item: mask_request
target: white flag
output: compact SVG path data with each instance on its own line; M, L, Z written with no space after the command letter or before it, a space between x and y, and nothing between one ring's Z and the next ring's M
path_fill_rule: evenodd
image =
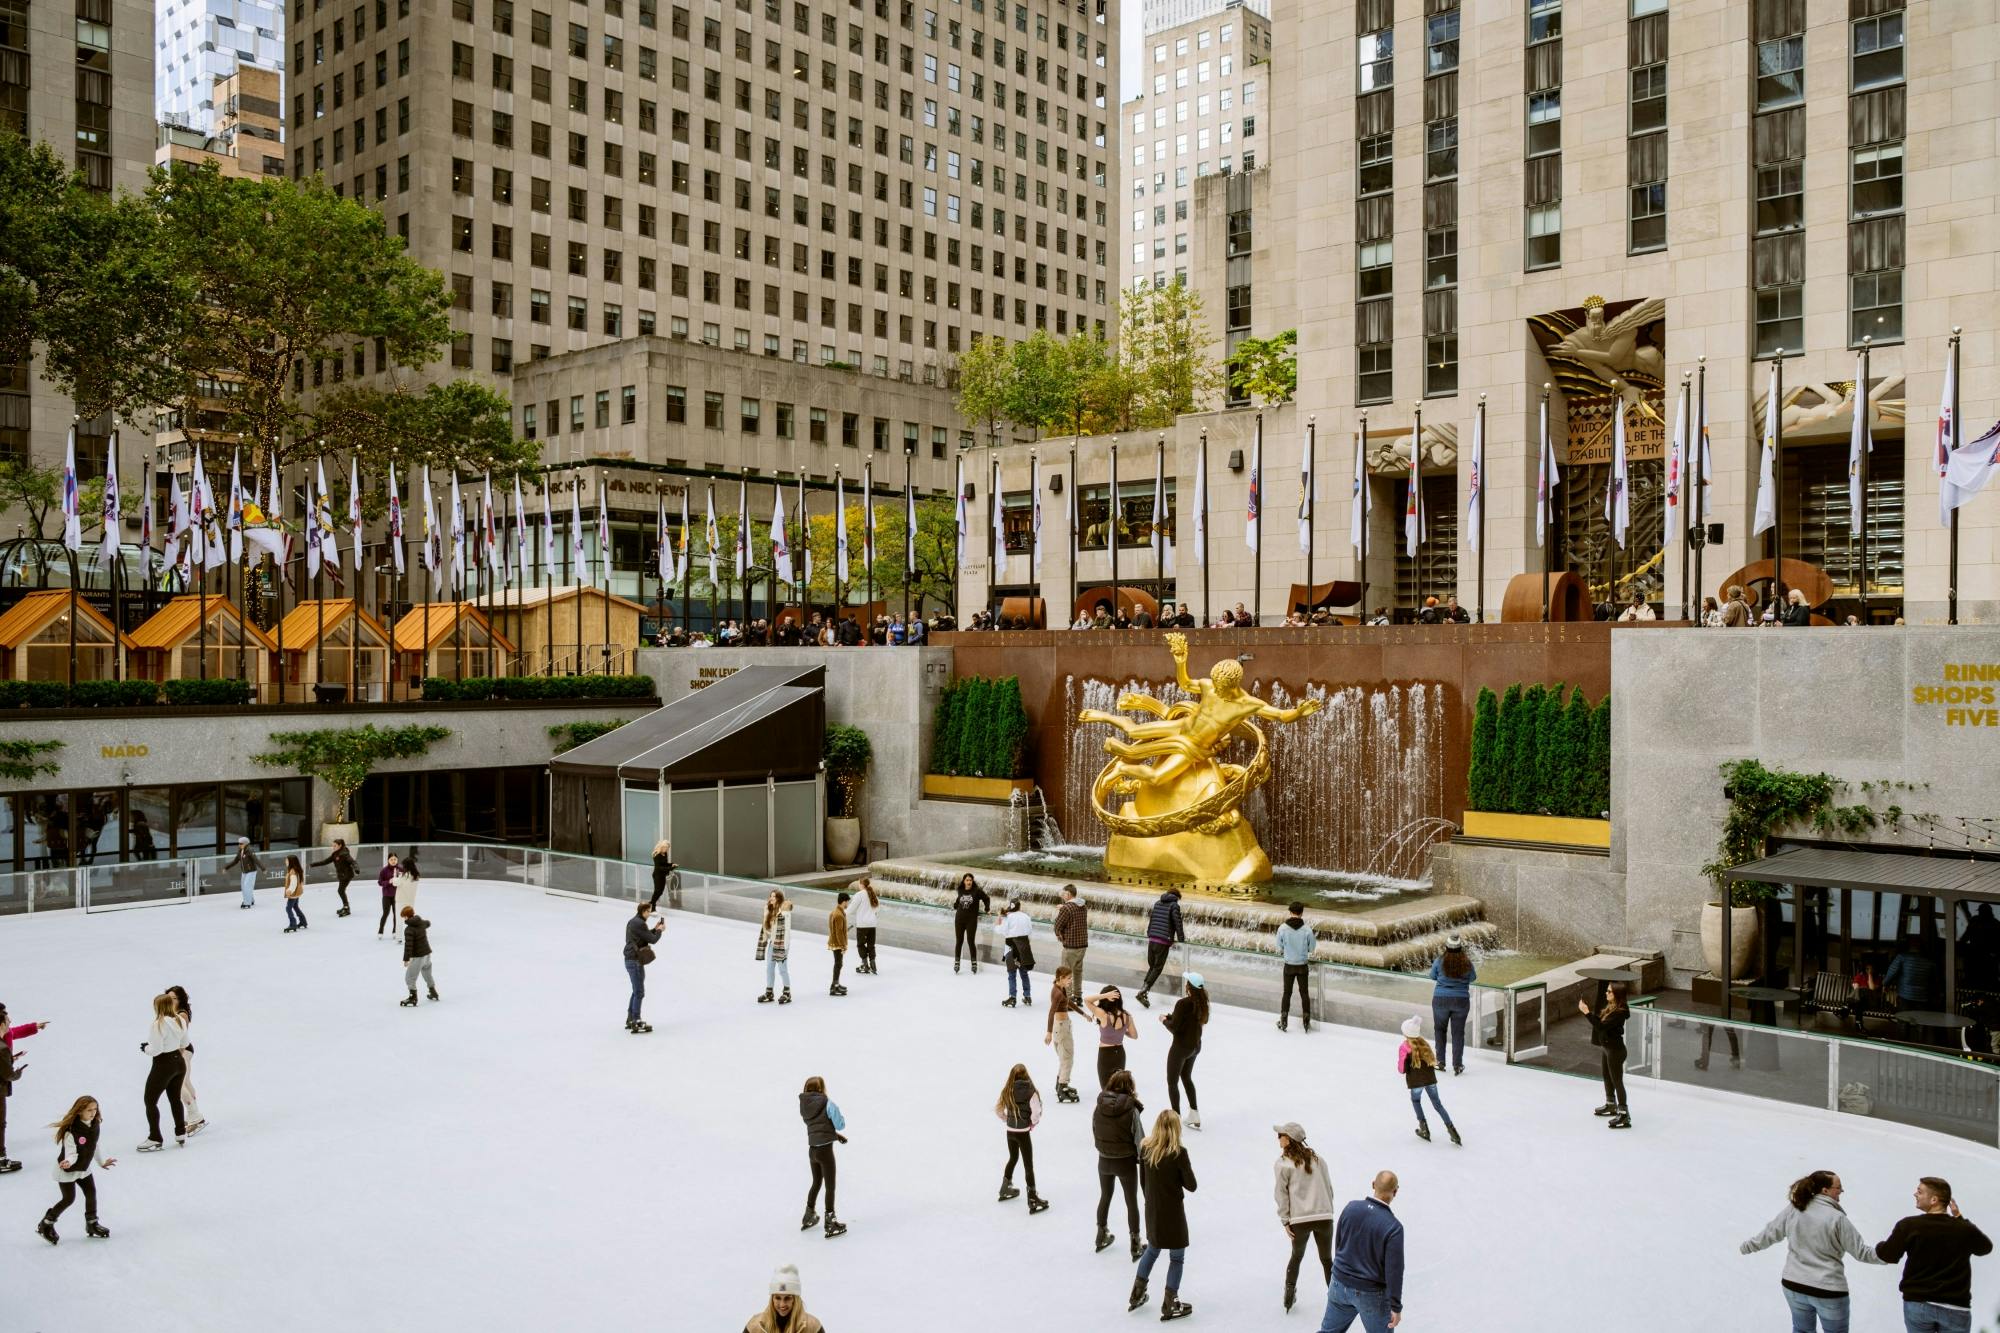
M1698 448L1695 452L1690 481L1696 500L1688 506L1690 513L1696 514L1697 521L1706 524L1712 518L1713 502L1711 493L1713 476L1712 447L1705 394L1702 393L1698 405L1697 440Z
M596 529L600 557L605 575L607 591L609 589L613 570L613 547L605 482L600 474L597 491L597 506Z
M518 570L521 583L524 588L531 580L532 529L526 516L524 494L520 478L517 474L514 480L513 512Z
M1862 356L1858 354L1854 417L1850 435L1849 484L1850 535L1860 535L1863 528L1864 501L1862 475L1863 457L1872 450L1872 422L1868 386L1862 374Z
M720 536L715 512L713 486L712 481L707 485L705 531L707 578L712 588L718 586L718 571L717 558Z
M62 511L64 518L63 545L72 552L80 551L81 545L78 482L75 453L76 429L73 423L68 431L62 485Z
M1756 493L1752 535L1758 535L1774 527L1777 520L1777 504L1774 475L1780 413L1778 398L1778 362L1774 360L1769 373L1764 431L1760 457L1758 489Z
M1688 453L1687 416L1689 385L1684 379L1677 399L1671 440L1666 469L1665 496L1665 547L1670 550L1682 542L1687 524L1685 520L1686 507L1683 501Z
M733 570L739 581L746 580L749 570L748 535L750 526L747 514L747 475L739 475L739 501L738 524L736 528Z
M913 580L917 572L916 551L918 527L918 519L913 486L907 476L904 488L905 558L905 576ZM801 490L801 514L803 519L803 490Z
M955 566L962 567L965 559L965 550L969 527L964 476L964 464L962 455L955 460Z
M331 514L331 504L325 476L323 457L317 459L317 483L318 491L314 519L321 531L321 550L323 566L332 571L338 571L340 559L337 537Z
M1193 518L1194 526L1195 554L1198 565L1206 565L1208 466L1206 444L1205 440L1198 459L1195 485Z
M388 496L389 518L389 538L394 571L399 576L405 575L404 530L402 508L393 458L389 468Z
M358 468L358 456L350 454L350 480L348 500L348 516L351 538L351 552L352 568L357 572L361 569L363 541L363 521Z
M1612 469L1606 493L1605 516L1610 523L1614 539L1621 549L1625 548L1630 518L1630 506L1626 414L1626 406L1621 396L1615 406Z
M107 457L101 513L103 529L101 553L105 560L116 560L121 542L119 527L122 517L122 502L119 492L118 464L117 453L118 446L117 433L113 431L107 444Z
M2000 471L2000 422L1973 441L1954 450L1947 467L1947 481L1953 488L1956 501L1961 504L1988 485Z
M877 545L876 509L873 502L872 461L864 465L864 493L863 544L864 560L869 577L872 581Z
M196 456L195 483L199 492L197 511L201 540L200 552L203 569L212 569L221 567L230 562L212 487L206 475L204 458L198 449Z
M1954 348L1948 355L1937 425L1935 458L1939 484L1940 519L1942 525L1949 527L1952 520L1952 512L1964 499L1949 477L1949 465L1960 439L1955 413L1957 355Z
M548 478L544 475L541 488L543 508L541 535L540 578L544 584L551 582L557 566L558 551L551 507Z
M423 544L420 562L429 575L434 586L441 559L439 540L439 527L429 465L425 463L423 472L422 495Z
M1260 538L1261 478L1261 456L1262 436L1260 415L1256 421L1246 506L1245 545L1253 552L1258 551Z
M797 500L796 509L801 531L800 553L801 559L801 586L809 590L813 577L813 563L806 487L804 473L802 469L797 478ZM913 552L915 537L914 520L912 521L909 541ZM911 559L911 572L914 573L914 554Z
M307 492L304 524L306 531L306 574L309 579L317 579L324 563L324 531L320 520L322 503L314 484L313 476L309 473L306 479Z
M490 470L483 472L482 522L481 533L482 548L481 557L490 572L500 565L493 495L491 487Z
M1408 479L1404 531L1406 557L1415 558L1421 541L1427 536L1427 519L1422 500L1420 424L1414 427L1410 443L1411 464Z
M1545 397L1539 410L1538 480L1537 487L1536 542L1539 547L1543 545L1545 532L1553 512L1553 494L1562 482L1550 430L1548 403Z
M594 579L585 561L586 543L580 519L579 494L581 487L581 477L572 472L570 489L571 509L569 532L570 538L570 558L573 574L578 584L594 584Z
M1157 567L1163 574L1168 550L1165 529L1167 514L1164 487L1164 450L1156 446L1156 463L1151 524L1151 544L1158 563Z
M1467 512L1469 548L1476 553L1480 551L1484 496L1483 430L1484 411L1476 411L1473 423Z
M1310 553L1313 548L1313 526L1316 508L1316 478L1313 470L1315 442L1313 429L1310 425L1301 440L1300 493L1298 512L1298 538L1301 553Z
M281 548L273 557L275 563L282 567L288 560L291 538L283 530L287 506L286 497L281 489L276 448L270 453L271 467L270 503L266 515L266 521L278 528Z
M672 581L675 567L674 553L670 538L663 493L656 498L656 572L663 585Z
M849 582L850 568L846 513L844 498L844 477L836 470L836 582L843 587ZM961 555L963 527L961 523ZM963 509L963 499L961 495L961 512Z
M793 566L782 495L783 491L782 485L774 485L774 508L771 522L770 533L775 571L779 581L788 584L793 583Z
M183 491L178 477L169 473L169 528L166 546L173 552L170 559L163 557L163 561L172 568L178 580L178 587L185 589L190 570L192 530L188 499Z
M993 531L994 567L991 577L991 582L998 582L1003 576L1007 553L1000 465L996 456L992 470L992 488L990 494L990 510Z
M690 566L690 521L688 491L687 485L683 482L682 489L680 524L673 580L682 586L685 595Z
M148 465L141 470L141 490L139 495L141 532L140 537L141 552L140 559L140 587L151 588L154 573L153 526L154 490L155 481L152 464L149 457Z

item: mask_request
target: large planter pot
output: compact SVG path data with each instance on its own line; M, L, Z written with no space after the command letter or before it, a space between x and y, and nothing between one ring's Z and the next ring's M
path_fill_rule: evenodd
M1755 906L1731 908L1731 957L1727 979L1732 982L1754 977L1755 961L1759 955L1761 915ZM1722 906L1711 901L1703 906L1700 924L1701 945L1704 962L1710 975L1722 978Z
M1463 832L1465 836L1511 842L1606 850L1610 848L1611 826L1608 820L1485 812L1468 810L1463 815Z
M825 841L827 861L830 865L845 866L854 864L859 854L861 842L861 826L858 817L826 817L825 822Z
M327 822L320 826L320 846L330 846L337 839L344 840L351 849L358 844L360 837L359 824L351 822Z
M1012 803L1018 793L1023 798L1036 786L1034 778L988 778L925 774L922 783L922 794L927 798L990 803L1005 805Z

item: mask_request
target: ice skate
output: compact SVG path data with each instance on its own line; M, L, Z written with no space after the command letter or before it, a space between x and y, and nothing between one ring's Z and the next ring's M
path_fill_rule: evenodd
M782 991L777 1001L778 1004L784 1005L792 1002L791 992L788 985Z
M998 1201L1004 1203L1020 1196L1021 1191L1013 1186L1010 1179L1004 1178L998 1194Z
M1147 1286L1147 1279L1136 1277L1128 1301L1128 1312L1135 1311L1145 1305L1148 1301Z
M961 971L961 964L959 960L955 958L954 963L954 973L956 974Z
M808 1230L819 1224L821 1219L817 1213L809 1208L803 1216L800 1227L801 1231Z
M1130 1249L1132 1261L1136 1263L1139 1259L1144 1248L1140 1238L1136 1233L1130 1237Z
M1201 1119L1198 1109L1191 1108L1186 1122L1189 1128L1198 1132L1201 1128Z
M1421 1139L1427 1142L1431 1140L1431 1134L1427 1124L1420 1122L1414 1132Z
M36 1232L51 1245L58 1244L60 1239L52 1221L45 1217L37 1224Z
M300 928L292 926L288 926L283 929L282 933L291 933Z
M1000 1003L1002 1007L1011 1008L1017 1007L1017 1000L1011 995Z
M408 992L407 998L399 1003L399 1007L416 1007L418 1003L418 997L415 989Z
M22 1164L16 1160L0 1158L0 1174L11 1173L22 1169Z
M1287 1283L1284 1289L1283 1300L1284 1311L1289 1314L1296 1302L1296 1287L1294 1283Z
M1028 1210L1031 1215L1047 1210L1049 1206L1049 1202L1030 1190L1028 1197Z
M1175 1289L1167 1288L1163 1298L1160 1318L1162 1322L1186 1317L1194 1311L1190 1304L1180 1301Z
M824 1233L826 1238L834 1238L845 1233L848 1229L846 1225L838 1221L830 1211L825 1220Z
M767 988L758 999L757 1003L769 1003L773 1001L774 997L773 989Z
M1276 1026L1279 1031L1284 1032L1289 1030L1288 1017L1280 1017L1276 1022Z
M1150 1001L1148 991L1142 989L1137 993L1135 998L1140 1005L1145 1008L1150 1008Z
M86 1222L86 1233L88 1237L104 1239L110 1238L111 1233L94 1218L88 1218Z
M977 975L979 969L976 957L971 960L970 966L972 975Z
M1451 1141L1456 1146L1462 1146L1462 1139L1460 1133L1456 1130L1455 1126L1447 1126L1447 1132Z
M191 1137L200 1132L206 1125L206 1118L188 1123L186 1127L186 1136Z
M1106 1228L1101 1226L1097 1229L1094 1245L1095 1252L1100 1252L1111 1245L1114 1241L1114 1235Z
M1628 1112L1620 1110L1618 1114L1608 1122L1608 1127L1615 1130L1620 1129L1628 1129L1633 1126Z
M439 1001L440 997L434 986L428 989L428 999L434 1002Z
M152 1140L146 1140L137 1145L136 1151L143 1152L157 1152L162 1151L164 1146L163 1142Z
M1302 1030L1309 1035L1312 1031L1312 1023L1309 1017L1302 1020Z
M1464 1066L1460 1065L1461 1066L1455 1066L1453 1070L1454 1077L1462 1076L1464 1072Z
M1601 1106L1594 1111L1595 1116L1605 1117L1614 1116L1618 1113L1617 1105L1608 1103Z

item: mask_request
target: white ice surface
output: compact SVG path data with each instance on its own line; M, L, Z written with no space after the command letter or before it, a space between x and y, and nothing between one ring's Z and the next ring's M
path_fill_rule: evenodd
M775 1263L799 1264L808 1306L836 1333L927 1333L940 1329L1085 1333L1127 1325L1122 1202L1113 1207L1118 1246L1093 1254L1092 1045L1078 1030L1080 1106L1055 1105L1041 1011L1003 1010L1004 973L954 974L941 958L885 950L882 977L848 976L850 997L829 999L823 938L798 937L791 1007L754 1004L763 980L748 927L675 914L650 977L650 1037L623 1032L622 904L576 902L518 888L425 883L442 1003L402 1010L399 946L374 938L374 886L355 886L356 916L337 920L327 889L309 891L310 932L286 937L275 895L243 914L229 895L186 907L0 920L0 993L17 1023L50 1018L54 1028L17 1046L29 1069L11 1102L8 1150L28 1167L0 1180L0 1330L48 1333L311 1330L736 1330L761 1304ZM1300 1309L1286 1319L1278 1305L1286 1243L1271 1208L1272 1123L1298 1118L1330 1163L1342 1204L1381 1166L1400 1172L1409 1257L1404 1329L1680 1331L1784 1328L1778 1252L1739 1258L1735 1247L1778 1210L1786 1183L1812 1167L1842 1172L1850 1213L1871 1239L1886 1235L1919 1173L1949 1176L1975 1220L2000 1221L2000 1163L1990 1151L1915 1131L1634 1083L1636 1129L1613 1134L1594 1116L1595 1082L1506 1067L1482 1055L1442 1090L1468 1145L1416 1141L1391 1037L1344 1029L1279 1035L1266 1015L1218 1008L1197 1070L1207 1127L1190 1139L1201 1188L1187 1203L1193 1241L1184 1289L1198 1328L1313 1329L1324 1296L1309 1254ZM211 1127L186 1148L140 1155L150 995L178 981L195 1000L196 1080ZM96 1173L110 1241L85 1240L79 1203L53 1251L32 1230L54 1193L48 1123L80 1092L103 1099L116 1168ZM850 1122L839 1162L842 1239L797 1230L808 1172L795 1094L817 1072ZM1027 1060L1050 1103L1035 1140L1045 1214L994 1201L1006 1148L991 1105L1014 1060ZM1894 1269L1851 1267L1856 1331L1900 1328ZM1158 1008L1142 1018L1131 1061L1149 1111L1166 1104ZM1975 1301L1991 1312L2000 1270L1977 1262Z

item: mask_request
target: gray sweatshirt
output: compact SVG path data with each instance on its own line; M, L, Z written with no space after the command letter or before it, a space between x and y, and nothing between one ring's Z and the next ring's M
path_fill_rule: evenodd
M1780 1279L1787 1285L1844 1294L1849 1290L1843 1267L1843 1255L1868 1264L1884 1263L1837 1203L1824 1194L1815 1196L1802 1211L1788 1204L1758 1233L1741 1244L1740 1253L1754 1253L1784 1240L1789 1247Z
M1328 1166L1314 1153L1312 1170L1309 1174L1282 1155L1276 1164L1274 1196L1280 1221L1286 1225L1332 1220L1333 1214L1333 1194Z

